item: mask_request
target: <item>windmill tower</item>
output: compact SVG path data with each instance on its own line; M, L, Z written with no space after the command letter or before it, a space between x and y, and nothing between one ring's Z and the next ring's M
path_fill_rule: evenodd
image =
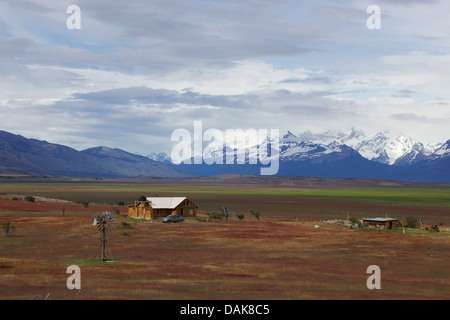
M106 254L107 240L106 234L107 232L111 232L114 227L115 223L115 219L113 215L109 212L103 212L95 219L93 225L97 227L98 231L101 231L100 244L94 257L94 259L97 255L100 249L101 249L101 258L102 262L107 260ZM110 254L112 256L110 249L109 248Z

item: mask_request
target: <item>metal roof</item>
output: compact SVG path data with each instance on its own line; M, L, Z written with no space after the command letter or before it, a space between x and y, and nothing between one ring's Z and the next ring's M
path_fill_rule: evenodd
M396 221L399 219L395 218L363 218L363 220L367 220L372 221L381 222Z
M151 203L151 207L155 209L174 209L182 202L187 198L185 197L149 197L145 198Z

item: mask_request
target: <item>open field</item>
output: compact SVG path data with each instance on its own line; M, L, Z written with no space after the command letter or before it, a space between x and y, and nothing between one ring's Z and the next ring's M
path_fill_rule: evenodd
M114 205L120 202L131 205L140 195L179 196L188 196L199 206L200 210L213 211L226 205L235 214L247 213L251 210L260 211L262 215L282 215L323 219L334 218L388 216L404 219L409 216L420 218L426 223L433 224L443 223L450 226L450 184L419 184L364 180L341 179L328 181L324 179L317 180L277 178L221 177L220 178L178 179L159 179L107 181L84 181L40 179L35 180L11 179L0 180L0 194L13 194L39 196L72 201L83 200L99 204ZM68 214L72 211L66 208Z
M373 216L420 217L426 222L450 224L449 187L444 185L374 185L369 182L358 187L350 181L329 185L320 183L309 185L310 181L269 181L274 183L200 180L96 181L28 181L14 179L0 182L0 223L11 222L16 229L14 238L0 237L0 299L29 299L41 294L43 299L49 292L51 299L302 299L450 299L450 233L431 233L365 232L314 222L239 221L203 222L188 220L181 224L165 224L124 218L126 206L115 206L119 200L129 204L141 195L187 195L203 210L216 210L226 204L234 213L246 213L250 210L258 210L264 215L286 215L319 219ZM99 245L99 233L91 222L100 212L118 210L116 228L108 235L113 261L103 262L92 259ZM81 290L68 290L66 268L77 264L81 269ZM381 269L381 290L368 290L366 268L377 264ZM41 196L59 200L28 202L11 198L28 195ZM86 200L93 202L86 208L72 200ZM122 222L128 222L132 229L120 228Z
M181 224L169 225L158 222L127 220L133 229L117 229L109 234L109 241L114 260L110 262L101 262L92 259L98 247L98 233L92 225L92 217L41 217L19 216L7 218L17 227L17 237L1 239L0 256L0 299L28 299L40 294L44 297L49 293L51 299L423 299L450 299L449 262L450 235L442 234L405 234L382 232L363 232L324 225L317 229L312 223L239 221L217 222L187 221ZM76 264L81 268L81 290L68 290L66 286L66 267ZM378 265L381 269L382 290L369 290L366 286L368 265Z

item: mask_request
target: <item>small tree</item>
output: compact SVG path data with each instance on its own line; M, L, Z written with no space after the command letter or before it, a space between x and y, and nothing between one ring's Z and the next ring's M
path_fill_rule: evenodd
M244 219L245 215L241 214L242 215L237 215L237 218L240 220L238 221L242 221Z
M362 224L359 219L355 217L352 217L348 220L353 224L351 225L355 225L359 227L357 228L362 228Z
M27 196L23 199L26 201L31 202L35 202L35 198L32 196Z
M85 208L88 208L89 202L85 200L78 200L74 201L75 203L80 204Z
M133 228L128 222L124 221L122 221L120 227L122 229L133 229Z
M216 219L223 220L225 216L224 213L220 212L209 212L211 213L207 213L208 217L211 219Z
M12 237L14 233L15 229L15 227L9 222L5 222L7 223L2 223L2 229L4 230L6 238L7 237Z
M411 217L407 217L406 222L407 222L406 227L411 228L416 228L419 224L419 220L417 218L413 217L409 216Z
M259 221L260 216L260 212L254 210L250 210L250 213Z
M221 215L226 219L224 220L228 220L228 215L225 211L224 208L219 208L220 215Z

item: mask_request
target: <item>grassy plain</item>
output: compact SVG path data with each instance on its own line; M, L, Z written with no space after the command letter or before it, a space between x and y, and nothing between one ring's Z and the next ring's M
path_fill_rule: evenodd
M159 221L142 221L125 218L126 206L116 206L117 202L131 203L141 195L183 195L191 197L202 210L216 210L225 204L238 214L254 209L261 211L262 215L292 215L300 217L323 219L352 216L418 216L430 223L450 223L449 188L444 185L388 185L384 182L327 181L318 183L302 180L274 179L266 182L224 178L217 180L206 179L192 180L92 181L31 180L17 179L0 181L0 223L10 222L16 227L15 236L9 238L0 236L0 299L29 299L38 295L55 299L284 299L450 299L450 233L423 233L367 232L338 227L320 222L237 221L203 222L188 220L181 224L163 224ZM99 245L99 234L92 225L93 218L100 212L118 208L116 228L108 235L113 261L102 262L92 259ZM70 290L66 288L67 267L74 264L81 268L81 290ZM378 265L381 269L381 290L369 290L366 286L368 265ZM17 196L40 196L59 200L28 202L11 198ZM80 199L92 202L87 208L71 202ZM132 229L120 228L122 222L130 223Z
M396 184L377 181L356 181L343 179L317 182L308 180L280 178L248 180L240 177L232 177L227 179L158 179L105 181L40 179L30 180L17 179L12 183L6 179L0 182L0 193L29 195L68 200L68 201L85 200L97 204L114 205L120 202L131 205L140 195L153 196L188 196L203 210L211 211L227 205L234 214L247 213L251 210L260 211L262 215L285 215L309 218L314 217L322 219L333 218L388 216L404 219L409 216L420 218L426 223L435 224L441 223L450 224L450 184Z

